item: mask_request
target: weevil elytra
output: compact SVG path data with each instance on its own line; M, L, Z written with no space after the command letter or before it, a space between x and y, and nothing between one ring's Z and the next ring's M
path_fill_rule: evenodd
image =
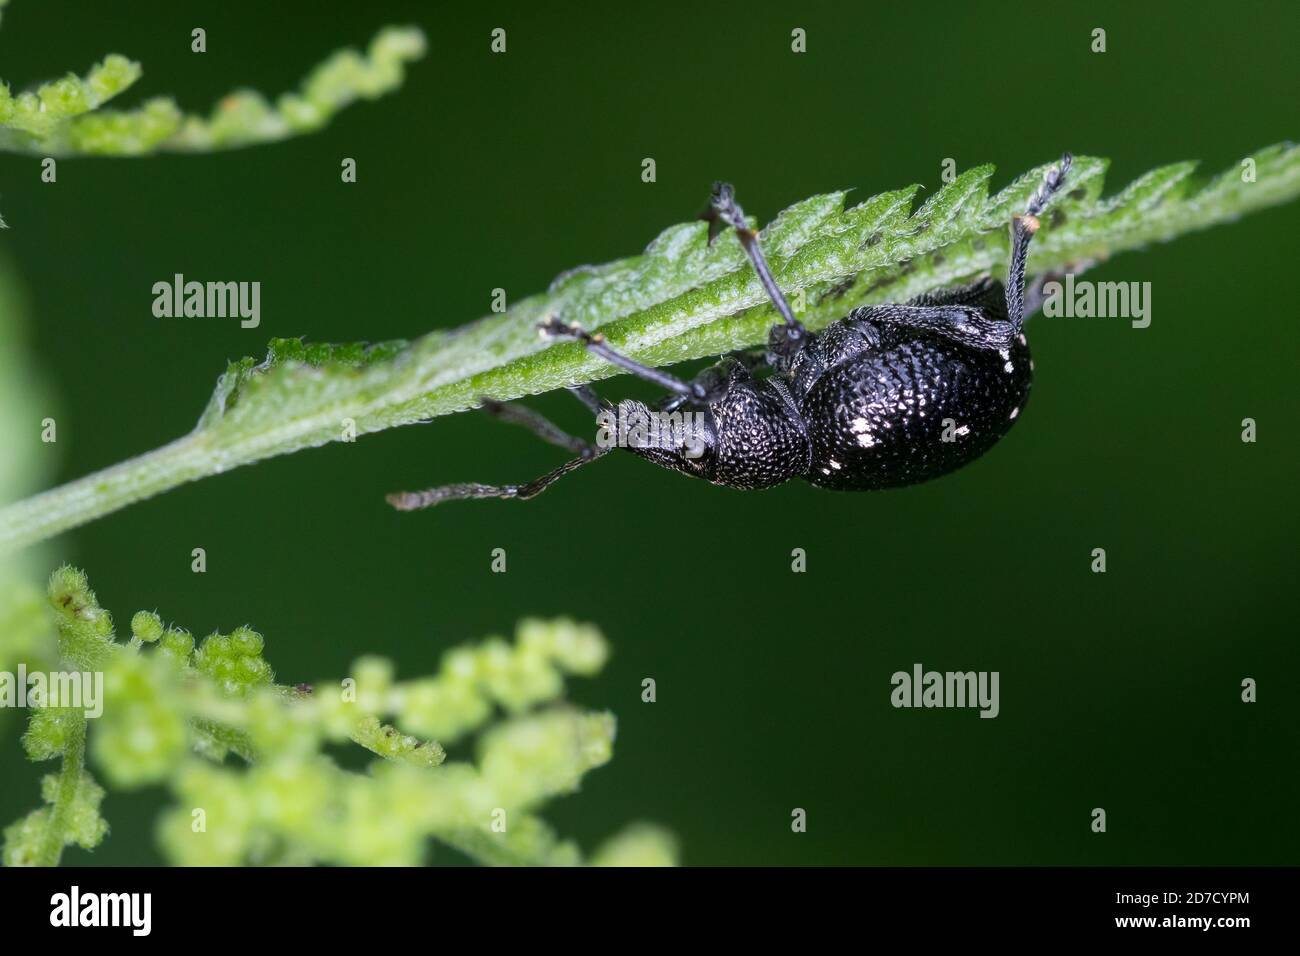
M762 489L797 477L831 490L860 491L911 485L947 474L981 456L1008 432L1026 406L1033 369L1022 323L1042 304L1041 286L1026 293L1026 254L1044 208L1066 179L1072 160L1067 152L1046 174L1021 215L1012 216L1010 261L1005 284L992 278L922 296L903 304L860 307L818 333L809 332L796 318L767 265L757 232L749 228L730 184L715 183L707 212L710 242L732 227L782 321L771 328L766 351L732 353L687 382L612 350L603 337L553 317L539 326L543 336L580 341L591 353L667 390L669 395L652 406L630 399L613 404L583 385L569 389L603 422L648 422L685 412L694 427L618 429L617 441L592 444L572 436L528 408L484 399L484 409L579 455L548 474L524 484L499 486L469 483L390 495L387 500L399 510L415 510L451 500L474 498L532 498L568 473L617 446L664 467L736 489Z

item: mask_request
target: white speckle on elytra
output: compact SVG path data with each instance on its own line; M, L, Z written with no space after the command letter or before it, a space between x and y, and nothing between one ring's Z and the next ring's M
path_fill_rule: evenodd
M1012 420L1016 419L1020 410L1018 406L1012 410L1008 419Z

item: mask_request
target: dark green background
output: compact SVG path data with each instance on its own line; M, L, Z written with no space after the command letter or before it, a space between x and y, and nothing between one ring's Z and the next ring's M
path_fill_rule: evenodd
M251 623L268 636L268 656L285 682L340 675L360 653L391 655L407 677L429 672L448 645L510 628L521 615L571 614L600 624L615 650L602 678L573 684L574 699L619 714L615 759L546 815L587 848L631 818L659 820L679 833L688 864L1300 863L1296 814L1296 297L1293 288L1298 205L1110 261L1094 278L1152 283L1153 323L1141 332L1119 319L1037 320L1029 328L1038 370L1033 401L1016 429L986 458L946 480L898 492L840 496L797 483L765 493L728 492L615 455L530 503L482 502L399 516L382 502L386 491L461 480L508 481L535 476L563 459L559 452L472 413L266 462L140 503L65 537L52 555L81 565L118 619L144 606L199 633ZM1051 13L1037 4L626 4L599 14L556 5L15 2L0 32L0 76L20 87L120 51L144 62L145 77L123 102L166 93L199 111L238 84L278 93L336 46L364 43L383 23L420 22L432 48L397 95L349 109L319 136L222 155L60 161L57 185L40 184L37 158L0 157L6 247L31 287L37 354L60 393L61 481L157 446L191 428L226 360L262 351L270 336L380 340L458 325L487 312L494 286L520 299L564 269L636 253L662 228L696 214L714 177L730 178L761 221L809 194L855 186L858 198L919 180L936 189L942 160L998 164L995 186L1066 149L1113 158L1110 192L1155 165L1195 157L1212 173L1297 132L1294 5L1080 4ZM1002 715L891 709L889 675L919 661L932 668L1001 671ZM263 282L262 328L245 332L232 320L155 320L150 286L173 275ZM109 796L112 837L93 856L70 850L66 862L152 863L151 822L163 792ZM11 721L1 767L0 820L14 819L36 801L36 769L21 763ZM586 418L566 395L534 403L575 430ZM508 54L489 54L489 30L508 28ZM358 159L359 183L339 183L341 157ZM191 27L207 28L209 53L189 53ZM1259 704L1239 702L1244 676L1259 680ZM1108 549L1108 574L1089 573L1092 548ZM791 807L808 809L808 833L790 833ZM1091 834L1089 812L1106 807L1110 832ZM509 573L488 572L494 547L509 551ZM208 573L190 573L191 548L207 549ZM808 573L790 573L791 548L807 549ZM808 53L789 52L794 26L808 30ZM1239 441L1245 416L1259 421L1258 444ZM1107 29L1108 53L1090 53L1090 31ZM645 676L657 679L658 703L639 702ZM640 182L644 156L657 159L658 183ZM607 392L646 394L622 377Z

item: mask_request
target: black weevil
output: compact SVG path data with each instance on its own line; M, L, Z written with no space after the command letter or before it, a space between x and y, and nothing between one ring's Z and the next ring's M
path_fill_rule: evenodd
M707 213L710 243L728 226L734 230L783 322L771 328L766 352L730 354L688 382L614 352L601 336L552 317L539 327L545 336L575 339L596 355L670 391L670 395L652 407L631 399L612 405L586 385L570 388L606 428L614 421L614 439L591 446L524 407L484 399L484 409L506 421L524 425L546 441L574 450L579 456L538 479L521 485L494 486L470 483L390 495L387 500L399 510L419 509L450 500L491 497L529 499L578 467L619 446L664 467L735 489L764 489L797 477L826 488L851 491L906 486L944 475L981 456L1011 428L1027 402L1033 372L1022 322L1041 305L1041 286L1025 294L1026 253L1044 207L1064 181L1072 161L1068 153L1046 173L1023 214L1012 217L1010 262L1006 285L992 278L917 298L905 304L861 307L817 333L810 333L795 317L766 264L756 232L747 226L730 184L715 184ZM692 427L645 428L644 424L672 414Z

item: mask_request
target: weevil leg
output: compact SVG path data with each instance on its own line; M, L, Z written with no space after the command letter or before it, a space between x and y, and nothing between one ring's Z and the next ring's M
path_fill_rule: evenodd
M583 456L589 457L593 450L589 443L566 432L536 411L515 403L504 403L485 396L481 399L483 411L500 421L524 427L543 440L549 443Z
M1011 225L1012 244L1006 286L1006 313L1016 332L1020 331L1027 313L1025 307L1025 290L1027 251L1033 236L1040 227L1039 216L1054 194L1060 189L1066 178L1072 163L1072 156L1068 152L1063 154L1060 161L1046 171L1042 182L1030 198L1024 214L1013 217Z
M944 306L963 306L981 309L991 317L1005 318L1005 293L1001 282L991 277L985 276L967 285L952 287L920 295L908 301L905 305L912 306L935 307Z
M851 322L892 325L936 333L958 343L981 349L1002 349L1008 347L1018 330L998 312L991 315L979 307L968 305L896 305L867 306L853 310L846 318Z
M575 458L542 476L524 484L496 486L476 483L459 483L413 492L398 492L388 495L386 499L390 505L401 512L425 509L448 501L491 498L527 500L537 496L561 478L580 467L606 454L609 449L595 448L591 455Z
M988 277L967 285L920 296L906 304L865 307L853 311L848 318L861 321L891 323L935 332L955 341L981 348L1005 349L1020 334L1025 318L1041 307L1043 299L1042 286L1050 277L1043 277L1026 290L1026 267L1028 246L1039 225L1037 217L1064 182L1073 160L1067 152L1058 164L1049 168L1028 203L1024 214L1013 217L1011 225L1012 245L1007 282L1003 285Z
M705 398L703 391L697 386L623 355L610 347L601 334L588 332L576 323L567 323L556 317L551 317L539 324L539 331L545 336L557 338L569 338L581 342L588 351L636 375L669 391L687 398Z
M733 188L729 184L717 182L713 188L709 207L701 217L709 222L709 242L713 242L724 227L734 228L741 244L774 306L783 319L784 329L773 339L780 339L780 352L796 350L807 337L804 327L797 319L773 276L761 249L758 232L747 226L742 209L736 201ZM600 333L590 333L575 323L567 323L556 317L551 317L538 325L543 335L560 338L571 338L583 343L587 350L624 369L671 392L683 400L701 400L707 397L703 387L698 382L688 382L629 358L611 348ZM584 391L569 389L591 410L598 413L609 405L584 386ZM744 363L751 369L770 364L766 354L745 353Z
M735 230L740 242L771 301L783 320L788 330L802 330L803 326L796 318L787 300L772 274L761 248L759 233L747 225L743 210L736 200L733 185L723 182L714 182L709 206L700 217L709 223L708 236L710 245L725 228L730 227Z
M728 183L714 182L709 206L701 217L709 223L708 237L711 244L726 227L733 228L757 275L770 300L783 321L770 329L767 349L762 364L773 367L784 373L789 372L799 354L813 338L795 316L784 294L773 276L762 250L759 233L747 225L743 210L735 199L734 188Z

